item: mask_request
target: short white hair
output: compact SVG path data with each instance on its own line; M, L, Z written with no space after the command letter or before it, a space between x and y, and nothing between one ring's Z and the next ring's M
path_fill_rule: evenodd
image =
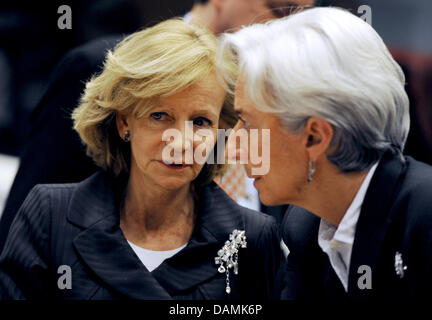
M266 24L247 27L233 34L223 34L218 56L223 57L228 53L233 55L238 63L240 74L245 82L246 93L255 107L263 111L276 113L280 117L282 124L293 132L300 132L310 117L315 116L326 120L333 126L334 134L331 144L333 152L327 155L328 159L343 172L360 171L368 168L378 160L388 151L401 156L409 130L409 101L404 88L405 77L401 68L394 60L380 37L369 24L347 11L339 8L312 8L282 19L272 21ZM231 87L236 80L225 75L223 70L219 70Z

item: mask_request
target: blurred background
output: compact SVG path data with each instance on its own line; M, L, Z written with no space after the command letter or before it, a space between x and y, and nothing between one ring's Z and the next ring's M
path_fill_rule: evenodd
M0 4L0 213L19 164L20 151L28 133L28 119L43 94L52 71L63 55L70 49L93 39L110 35L128 34L171 17L184 15L193 5L194 0L171 1L167 0L150 1L146 0L65 0L61 1L50 0L42 2L38 1L28 2L16 1ZM393 55L403 68L407 78L407 89L411 103L411 129L406 152L419 160L432 164L432 0L361 0L330 1L322 0L321 6L337 6L349 9L354 13L361 16L357 11L361 5L370 5L372 16L372 25L388 45ZM57 13L58 7L65 4L72 8L72 29L58 29L57 22L61 14Z

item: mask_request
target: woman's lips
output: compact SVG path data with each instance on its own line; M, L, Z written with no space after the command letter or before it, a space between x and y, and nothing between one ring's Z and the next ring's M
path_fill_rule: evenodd
M162 161L159 161L163 166L172 170L183 170L190 166L192 165L182 164L168 164Z

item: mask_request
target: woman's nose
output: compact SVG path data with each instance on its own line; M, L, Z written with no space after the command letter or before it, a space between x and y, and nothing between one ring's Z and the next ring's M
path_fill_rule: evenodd
M225 151L226 156L226 160L231 164L237 163L246 164L248 159L248 136L247 132L239 122L233 129L228 137Z
M175 137L173 144L174 149L178 151L185 152L190 151L193 147L194 133L193 126L193 122L191 121L184 121L184 123L180 124L177 128L180 132L181 133Z

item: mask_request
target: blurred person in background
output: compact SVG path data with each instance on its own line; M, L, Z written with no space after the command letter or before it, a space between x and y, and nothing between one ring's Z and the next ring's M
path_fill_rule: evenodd
M61 61L52 75L47 90L32 114L30 124L30 132L20 156L20 165L0 221L0 253L4 244L11 223L24 199L32 187L41 183L54 183L77 182L86 178L98 170L98 166L91 159L86 156L85 149L77 133L72 130L71 112L75 108L84 89L84 84L93 74L101 71L103 59L107 50L112 48L122 39L118 35L92 41L69 52ZM235 31L246 25L284 16L297 11L301 7L308 7L314 4L314 0L224 0L212 0L208 1L196 1L189 13L185 15L185 20L209 28L213 33L218 34L228 31ZM287 206L269 207L266 211L280 219ZM255 205L254 209L259 209L259 200L251 199ZM256 197L256 191L252 188L249 197ZM238 181L244 183L242 175ZM230 187L224 187L229 192Z
M0 223L0 251L3 246L8 227L13 219L11 212L16 212L23 200L23 193L35 182L54 182L79 181L95 171L86 170L91 166L96 169L92 162L82 157L83 148L77 141L77 135L73 133L70 113L75 108L84 89L84 85L93 73L101 71L102 62L108 48L112 48L124 35L136 31L140 26L149 24L158 16L170 17L183 13L191 7L182 8L189 1L185 1L180 5L178 1L166 0L157 1L157 5L146 1L96 0L91 2L79 0L71 3L72 17L72 29L61 30L57 26L59 4L51 3L46 6L29 3L1 3L0 8L0 18L3 22L0 27L1 48L5 53L10 70L9 75L3 72L5 82L9 81L7 94L1 94L4 98L0 107L8 117L7 128L0 128L0 152L12 155L20 155L21 168L16 177L14 186L10 190L12 179L6 192L0 196L0 201L10 195L8 203L1 202ZM55 70L51 73L59 59L70 48L102 36L106 37L91 41L86 49L73 50L63 58ZM158 5L166 4L170 10L165 9L165 15ZM6 181L2 180L0 190L4 190ZM51 72L49 84L48 77Z
M151 6L147 5L144 9L140 2L150 2L139 0L95 0L91 1L75 0L68 3L71 9L72 29L60 29L57 24L59 17L58 9L63 2L57 1L51 1L42 6L37 2L3 1L0 5L0 52L4 54L10 72L6 74L0 64L2 80L8 83L7 94L1 91L2 96L9 98L4 105L0 102L0 113L7 113L7 122L2 122L0 114L0 153L9 155L18 156L28 134L28 123L30 114L42 96L50 75L61 57L69 50L92 39L111 34L128 34L136 31L139 26L145 25L147 16L139 10L152 11ZM173 0L160 0L165 3ZM172 11L177 9L172 5ZM176 11L182 13L186 11Z
M279 264L279 241L277 225L273 217L238 206L212 179L221 174L227 164L188 163L185 154L203 144L217 156L217 128L230 129L236 120L231 101L216 75L216 61L217 38L207 29L174 18L130 35L108 53L102 72L87 83L79 106L73 112L74 127L87 148L87 153L101 169L90 177L79 183L38 185L31 190L12 225L0 261L0 299L40 299L44 298L73 299L205 299L216 300L247 299L266 300L272 298L274 280ZM70 268L71 281L65 289L60 286L58 269L65 266ZM169 163L164 157L164 151L169 143L175 150L176 163ZM162 139L167 129L177 129L181 134L172 141ZM195 139L201 129L211 132L215 139ZM235 75L237 67L227 58L222 64Z
M430 298L432 283L432 167L403 154L410 125L408 96L405 91L405 76L380 37L370 25L347 11L335 8L314 8L267 24L247 27L234 34L225 34L220 52L233 54L239 66L240 77L232 79L225 77L235 89L235 107L240 119L234 130L270 129L270 172L261 176L253 174L254 166L249 162L246 167L249 176L253 177L262 202L273 205L287 203L292 205L282 226L282 237L289 249L282 297L286 299L397 300L403 299Z

